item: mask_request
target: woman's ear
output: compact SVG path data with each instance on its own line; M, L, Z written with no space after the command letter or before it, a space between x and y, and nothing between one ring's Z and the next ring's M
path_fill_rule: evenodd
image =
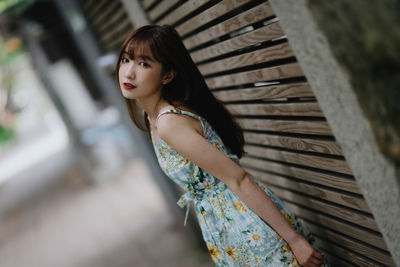
M167 84L171 82L174 78L176 74L175 70L170 70L163 75L162 84L166 85Z

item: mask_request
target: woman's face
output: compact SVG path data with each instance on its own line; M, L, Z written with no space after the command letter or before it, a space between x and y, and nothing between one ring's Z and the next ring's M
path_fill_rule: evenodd
M161 91L162 85L165 81L162 69L162 64L154 59L150 49L145 49L139 53L135 53L133 59L125 50L122 56L119 68L119 83L123 96L128 99L135 99L139 100L144 98L161 96Z

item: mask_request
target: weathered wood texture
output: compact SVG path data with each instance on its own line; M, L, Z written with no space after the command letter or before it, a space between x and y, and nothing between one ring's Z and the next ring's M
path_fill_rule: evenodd
M318 242L337 266L351 266L356 265L367 266L394 265L373 217L359 190L340 148L299 65L274 12L267 1L233 0L211 1L143 0L142 5L153 23L172 24L182 37L185 45L213 93L231 112L244 130L246 156L241 159L242 166L250 173L265 184L287 203L288 207L302 218L318 238Z
M107 0L95 1L81 0L84 11L87 17L88 21L105 53L106 52L111 52L118 51L121 45L129 32L133 30L133 26L122 4L119 0Z
M197 34L185 39L184 43L187 49L190 49L194 47L202 44L206 42L214 39L228 34L234 31L257 22L267 18L274 15L274 14L267 2L262 3L262 4L252 8L233 17L213 26L208 28Z
M168 25L172 25L179 20L186 16L195 11L203 5L211 1L209 0L191 0L183 4L176 9L169 13L163 18L161 20L157 21L158 24L163 25L167 24Z
M231 90L215 91L214 94L218 99L224 102L242 101L257 100L279 99L286 98L308 98L312 99L314 96L311 89L307 83L292 83L288 84L274 85L246 88L240 88L240 90Z
M176 27L176 29L180 35L184 35L209 22L220 17L233 10L245 4L250 2L252 0L232 0L228 1L222 1L219 3L199 14L194 17L189 19Z
M259 44L264 42L273 40L285 36L281 28L277 22L275 22L257 29L253 31L234 37L225 41L220 42L195 51L191 53L192 59L197 63L201 61L209 60L214 57L220 56Z
M143 0L142 3L143 8L147 10L149 8L155 3L158 1L156 0Z
M206 81L207 85L212 89L220 88L225 87L230 87L239 85L259 82L263 82L272 81L289 78L301 77L303 74L300 67L297 63L291 63L278 66L249 71L240 72L240 73L229 74L211 78L207 78Z
M159 17L169 9L179 2L179 0L165 0L163 1L150 11L149 10L148 15L151 20L155 20Z
M254 145L258 145L269 146L277 148L285 148L293 150L311 152L334 155L342 155L341 149L337 143L333 141L320 140L316 139L295 137L279 136L270 134L260 133L245 132L244 135L246 142Z

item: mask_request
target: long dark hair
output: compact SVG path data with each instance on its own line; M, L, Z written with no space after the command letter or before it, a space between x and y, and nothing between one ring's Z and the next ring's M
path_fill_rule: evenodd
M209 89L196 65L194 63L184 45L178 33L170 26L148 25L137 29L130 34L124 42L120 51L118 62L116 66L116 76L119 86L119 68L124 50L133 58L134 52L137 52L146 47L150 49L154 58L162 64L163 68L163 73L173 70L175 71L175 77L171 82L163 86L162 93L162 98L175 107L185 107L195 112L207 120L217 132L226 146L235 154L240 158L243 154L243 147L244 143L243 132L241 128L234 120L232 116L226 109L220 101L216 99ZM146 113L143 118L139 118L135 100L125 99L131 119L142 130L149 132L149 124Z

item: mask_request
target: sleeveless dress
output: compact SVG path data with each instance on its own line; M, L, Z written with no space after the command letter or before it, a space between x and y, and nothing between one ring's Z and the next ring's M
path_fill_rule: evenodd
M300 266L285 240L280 237L273 229L243 203L236 194L222 182L204 170L195 165L171 147L160 138L154 145L159 164L166 175L186 191L180 198L177 204L181 207L187 207L185 219L186 223L190 203L193 202L196 215L205 241L210 254L216 266ZM156 123L161 115L168 113L175 113L189 116L199 120L202 125L205 138L215 147L221 151L238 164L238 157L227 148L211 125L203 118L191 112L176 109L161 111L157 118ZM315 240L308 230L304 227L300 219L286 209L284 203L270 190L263 184L251 177L260 186L276 205L292 226L312 244Z

